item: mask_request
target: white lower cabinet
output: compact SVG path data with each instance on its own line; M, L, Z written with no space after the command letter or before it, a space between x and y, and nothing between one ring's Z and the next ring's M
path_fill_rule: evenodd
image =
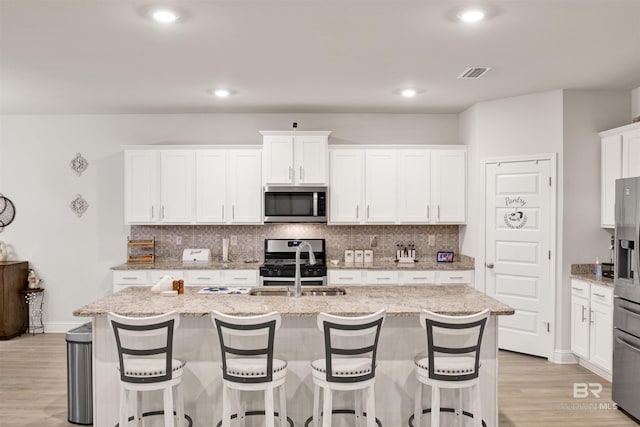
M571 351L579 358L580 364L610 380L612 370L613 310L612 304L613 298L613 288L590 283L576 279L571 279Z
M186 287L192 286L196 287L217 286L222 286L253 287L258 286L258 270L244 269L246 270L214 270L210 269L196 270L130 270L122 271L118 270L113 272L113 293L117 292L131 286L151 286L155 284L165 275L171 276L173 280L184 280Z
M361 269L328 269L328 285L415 285L456 284L467 284L474 285L473 281L474 279L473 270L455 270L451 271L437 270L390 270L368 269L365 268Z

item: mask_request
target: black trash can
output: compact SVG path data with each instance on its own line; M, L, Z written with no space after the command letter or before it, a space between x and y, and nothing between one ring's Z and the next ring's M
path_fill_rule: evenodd
M68 408L68 421L75 424L88 425L93 425L92 398L92 323L88 322L78 327L68 331L66 335L67 349L67 386Z

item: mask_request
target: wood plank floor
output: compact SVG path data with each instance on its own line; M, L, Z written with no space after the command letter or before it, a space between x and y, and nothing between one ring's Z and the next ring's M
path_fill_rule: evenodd
M596 375L577 365L557 365L538 358L507 352L500 352L499 383L500 427L623 427L639 425L613 407L610 384ZM66 346L64 334L39 334L35 336L25 335L6 341L0 341L0 427L59 427L75 426L67 421L66 375ZM597 382L603 384L603 391L600 399L576 399L572 398L574 382L592 383Z

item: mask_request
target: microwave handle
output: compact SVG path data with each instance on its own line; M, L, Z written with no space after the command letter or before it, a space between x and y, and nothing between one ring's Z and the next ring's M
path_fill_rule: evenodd
M315 192L313 194L313 216L317 217L318 215L318 194L319 193Z

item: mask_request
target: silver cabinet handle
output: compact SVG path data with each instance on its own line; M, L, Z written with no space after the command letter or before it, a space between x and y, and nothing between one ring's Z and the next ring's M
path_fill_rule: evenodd
M582 318L581 322L584 322L586 319L585 313L586 309L586 307L584 306L582 306Z
M391 278L389 277L377 277L376 280L391 280Z
M224 205L220 206L222 207L222 218L224 221L224 213L225 207Z
M582 292L582 289L577 287L572 287L573 290L580 291Z
M450 277L451 280L461 280L465 278L462 276L453 276L455 277Z
M209 277L197 277L197 280L210 280L213 278Z
M161 219L164 219L165 217L165 209L164 204L161 208Z
M121 279L126 280L134 280L138 278L136 277L124 277Z
M605 295L593 292L595 293L592 294L601 298L605 298Z
M425 277L414 277L413 280L426 280L429 278Z
M232 205L232 220L235 219L235 205Z
M589 319L591 324L595 323L595 319L594 321L593 316L594 318L593 313L595 311L591 310L589 312Z
M246 277L245 277L234 277L233 280L241 280L245 281L250 279Z
M303 172L303 168L301 165L299 168L299 172L300 180L303 180L304 176Z
M153 221L154 217L154 207L152 204L151 209L151 218Z
M370 207L371 206L367 205L367 219L371 218L370 217Z
M440 220L440 205L438 205L437 208L437 212L438 220Z
M492 263L485 263L485 266L490 269L493 269L494 268L494 264Z
M354 280L354 278L352 277L340 277L337 279L342 280Z
M430 206L428 203L427 208L427 221L430 221Z
M359 205L356 205L356 219L359 219Z
M292 173L293 169L290 165L289 167L289 173L288 177L291 181L292 177Z

